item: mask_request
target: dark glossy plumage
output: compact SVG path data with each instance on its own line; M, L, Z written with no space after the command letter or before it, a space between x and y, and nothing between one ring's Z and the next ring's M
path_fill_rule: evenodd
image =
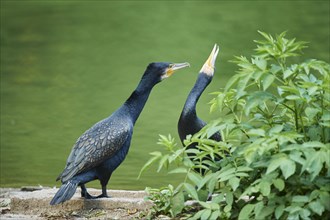
M196 106L199 99L201 95L206 88L208 86L212 79L212 77L201 72L198 76L198 77L194 86L190 92L187 98L179 119L178 124L178 131L182 144L187 135L191 135L195 134L201 130L206 124L203 120L198 117L196 111ZM219 141L220 141L220 134L216 133L212 139Z
M189 135L193 135L200 131L206 124L206 123L197 116L196 110L196 106L199 99L201 95L206 88L212 80L214 72L214 66L217 55L219 50L217 45L215 45L209 57L203 66L194 85L187 98L179 119L178 124L178 131L182 145L188 134ZM221 138L219 131L210 138L219 142ZM196 144L193 143L188 146L188 148L195 148ZM197 169L195 170L204 174L205 170Z
M151 63L147 68L138 86L122 106L109 117L97 123L85 132L76 142L67 160L66 166L57 179L62 181L62 185L50 203L52 205L58 204L70 199L75 192L77 187L81 186L82 192L82 196L86 198L95 198L88 194L87 190L84 184L93 180L99 179L102 187L102 193L99 197L107 197L106 187L113 171L120 165L125 158L128 152L133 132L133 127L145 104L154 85L168 77L176 70L188 66L188 63L177 64L167 63Z

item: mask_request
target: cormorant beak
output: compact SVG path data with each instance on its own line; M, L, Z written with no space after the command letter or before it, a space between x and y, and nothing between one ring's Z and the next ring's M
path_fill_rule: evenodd
M166 78L172 75L175 71L186 67L190 67L190 64L187 62L183 63L174 63L170 64L168 68L167 68L163 77L164 78Z
M210 76L213 76L214 72L216 59L219 51L219 46L216 44L215 44L212 51L210 55L204 64L200 71L201 72L206 74Z

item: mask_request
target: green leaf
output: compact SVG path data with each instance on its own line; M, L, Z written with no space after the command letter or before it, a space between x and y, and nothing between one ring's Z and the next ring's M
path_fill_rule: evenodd
M330 196L329 192L323 191L320 193L320 201L325 208L329 211L330 211Z
M205 220L209 219L210 216L212 211L209 209L205 209L200 218L201 220Z
M292 202L301 203L307 203L309 201L309 197L307 196L303 196L297 195L299 196L293 196L292 198Z
M273 179L273 183L276 188L280 191L282 191L285 187L285 183L282 179L278 178L274 180Z
M265 135L265 130L261 129L252 129L250 130L246 133L250 136L259 136L264 137Z
M180 148L182 149L179 149L174 152L170 155L168 160L169 162L170 163L171 163L177 159L184 151L184 148Z
M266 217L272 214L273 212L274 214L275 206L271 205L268 206L263 208L257 217L261 219L267 219Z
M239 80L240 76L241 75L236 74L234 75L227 81L224 91L226 92L230 90L235 83Z
M271 67L270 72L275 75L283 69L278 65L272 64Z
M302 152L298 151L294 150L296 151L291 151L290 156L289 154L290 159L291 159L296 162L300 164L300 165L304 165L305 164L305 160L306 159L302 158ZM299 146L300 148L300 145Z
M280 133L283 129L285 127L282 125L276 125L269 130L269 135L272 135Z
M276 97L270 93L268 92L261 91L257 91L250 94L248 96L244 110L245 114L247 115L258 106L264 105L265 102L271 100L276 100Z
M306 162L303 166L301 170L301 172L302 174L305 170L313 175L311 175L311 180L315 180L314 179L320 172L323 166L323 164L325 161L323 160L328 158L324 157L324 152L320 150L321 151L316 151L312 149L310 151L306 152L306 151L304 152L306 156L307 157Z
M324 110L322 115L321 120L326 121L330 121L330 112L325 110Z
M234 200L234 196L232 192L228 191L227 190L225 197L227 205L232 205Z
M302 209L299 213L299 214L302 220L303 219L310 219L309 216L311 215L311 211L310 213L309 209Z
M214 135L214 134L220 130L220 126L211 126L213 127L209 127L207 130L207 138L209 138Z
M188 174L188 178L192 181L194 185L198 186L202 179L202 177L196 173L192 172L189 172Z
M214 178L211 178L207 185L209 192L212 193L215 189L216 183L218 182L217 178L213 177Z
M285 179L289 178L290 176L294 174L296 169L296 165L295 162L288 158L284 159L286 160L283 160L281 164L280 165L280 166L282 173L283 174Z
M253 74L249 74L245 76L240 79L237 84L237 90L236 97L234 97L238 100L239 99L247 93L245 90L248 82L250 79L252 75Z
M179 167L177 168L176 168L168 172L169 174L180 173L187 173L188 172L187 168L183 167Z
M278 89L279 96L280 94L281 96L285 93L294 94L299 95L300 94L298 88L297 90L296 86L292 85L293 86L279 86Z
M275 210L275 215L276 219L279 219L282 215L284 212L285 206L282 204L278 206Z
M157 171L158 172L160 172L164 165L165 165L166 168L168 165L168 161L169 155L165 155L160 159L159 164Z
M214 211L213 211L209 219L212 220L219 219L221 212L218 210Z
M184 207L185 207L184 202L184 196L182 192L183 191L179 191L178 193L174 195L171 199L172 212L173 216L175 216L180 213L181 213Z
M200 201L207 201L208 197L210 192L207 190L199 190L198 192L197 190L198 197Z
M278 168L279 168L283 160L284 160L283 157L279 157L277 158L273 158L267 168L266 174L268 174L272 172Z
M324 206L321 204L320 200L315 200L317 201L314 201L308 204L309 208L315 213L317 213L320 217L322 214L325 210Z
M191 218L188 219L190 220L200 220L202 215L204 211L204 209L199 211Z
M231 205L226 205L223 210L223 211L227 213L231 211L232 207Z
M255 57L257 58L253 59L254 65L255 63L257 67L262 70L265 71L267 66L267 62L266 60L259 57Z
M199 201L199 204L206 209L211 209L211 203L203 202L204 201Z
M271 188L271 184L269 182L265 181L261 181L259 185L261 194L264 196L268 196L270 193Z
M288 70L285 70L283 74L283 78L285 79L292 75L294 72L290 69L286 69Z
M249 216L250 214L253 210L255 206L254 204L248 204L244 206L241 210L238 217L238 220L245 220L249 219Z
M195 187L188 183L184 183L183 186L186 190L188 194L190 194L191 197L196 200L199 200L197 191L196 191Z
M302 210L302 208L296 204L289 206L284 209L284 210L289 212L289 214L292 214L298 212Z
M262 81L263 89L264 91L267 90L270 85L274 82L275 78L275 76L271 74L267 74L263 80Z
M275 42L274 41L271 35L269 35L266 33L258 30L259 35L260 34L271 43Z
M229 179L228 183L232 188L234 192L238 187L240 182L240 179L236 177L233 177Z
M189 219L191 220L200 220L201 219L201 215L206 211L204 209L199 211L191 218Z
M305 110L305 113L308 119L310 120L314 118L320 111L321 113L321 110L316 108L307 107Z
M300 96L294 95L289 95L284 97L286 98L284 99L291 100L299 100L302 98Z
M212 203L217 203L218 204L225 201L224 197L224 193L222 193L212 196L212 201L211 199Z
M326 145L320 142L316 141L310 141L312 142L307 142L303 143L303 147L308 148L326 148Z
M218 177L220 179L227 176L231 174L234 174L236 172L236 168L231 166L231 165L224 168L221 169L220 172L216 172L219 174Z
M155 152L149 153L155 157L150 158L146 163L141 169L137 179L139 179L144 171L148 168L156 161L160 158L162 157L162 153L157 151Z
M241 167L237 167L237 172L244 172L253 171L253 169L247 166L239 166Z
M216 175L215 173L207 173L206 175L202 177L201 181L199 182L197 186L198 186L198 190L200 190L205 184L209 182L211 178L213 178L217 180Z
M260 213L264 207L263 201L259 201L261 202L256 203L254 210L255 216L259 217L260 219Z

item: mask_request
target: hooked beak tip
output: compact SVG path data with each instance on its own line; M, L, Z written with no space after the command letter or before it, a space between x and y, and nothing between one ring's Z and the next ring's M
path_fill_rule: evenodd
M183 62L185 63L173 63L166 71L165 78L169 77L170 76L176 71L183 68L188 67L190 67L190 64L187 62Z

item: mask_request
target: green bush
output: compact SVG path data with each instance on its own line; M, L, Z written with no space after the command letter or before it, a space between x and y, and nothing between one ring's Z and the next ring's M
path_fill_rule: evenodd
M172 137L161 136L159 143L167 149L168 154L153 152L152 157L141 170L140 174L153 163L158 163L158 171L165 168L170 173L183 173L185 177L167 198L168 202L157 203L153 198L160 190L149 190L151 200L156 203L148 215L153 218L159 214L171 216L185 216L193 219L328 219L330 210L330 96L330 65L325 62L313 59L298 63L294 57L298 56L307 43L286 39L284 32L275 38L268 34L259 31L264 40L256 41L257 47L251 59L241 56L235 58L234 62L239 66L239 70L228 82L223 90L213 93L214 97L211 101L211 110L220 116L211 122L198 133L185 139L185 147L194 142L198 144L197 149L188 149L178 146ZM219 142L207 139L219 130L223 140ZM193 170L197 167L208 168L208 172L203 176ZM184 205L187 200L195 200L199 206L191 208ZM193 158L188 157L187 152L195 153ZM208 193L214 194L207 201ZM167 212L160 208L167 205ZM218 160L219 155L222 159Z

